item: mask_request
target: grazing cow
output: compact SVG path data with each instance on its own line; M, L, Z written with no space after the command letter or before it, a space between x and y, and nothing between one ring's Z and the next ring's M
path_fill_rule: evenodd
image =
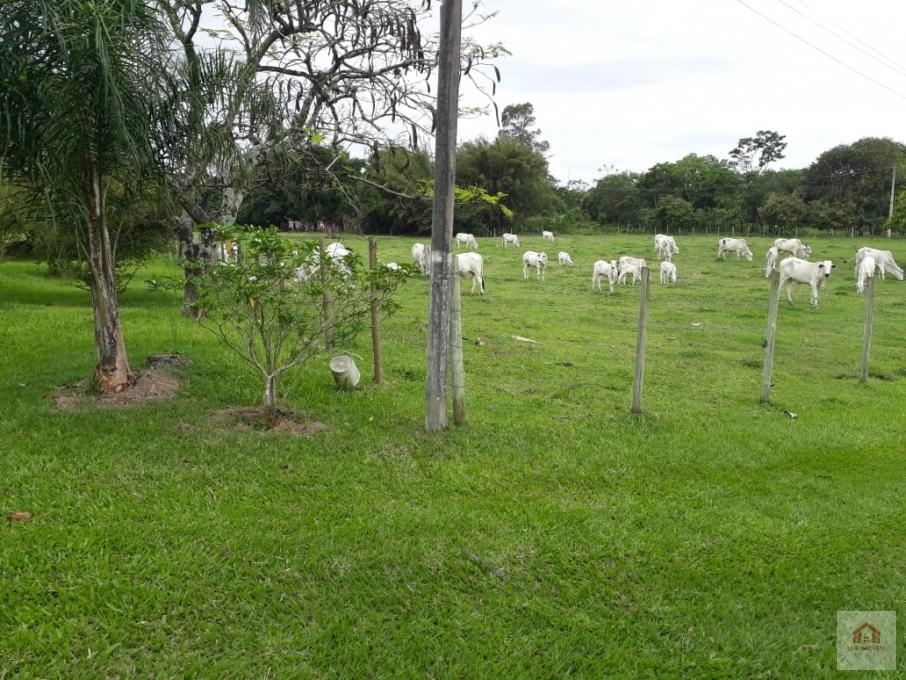
M717 257L725 260L725 252L735 252L738 260L741 256L746 258L748 261L752 261L753 255L745 240L740 238L721 238L719 242Z
M677 279L677 271L676 266L671 262L666 260L661 262L660 267L660 284L671 283L676 283Z
M483 258L480 254L472 252L456 253L455 265L457 274L462 277L472 277L472 284L470 294L474 294L476 285L480 286L480 294L484 295L485 291L485 287L483 275Z
M765 260L765 278L769 277L771 273L776 269L776 264L779 256L779 252L777 246L772 246L767 250Z
M502 233L502 243L505 248L509 245L513 245L515 247L521 247L518 235L511 233Z
M545 269L548 264L548 257L545 252L526 251L523 255L523 269L524 279L529 278L528 267L536 267L539 280L544 280L544 273Z
M563 250L558 253L558 263L561 265L573 265L574 263L569 254Z
M338 241L328 244L325 248L325 252L330 258L331 268L336 270L340 273L346 275L350 274L350 269L344 258L353 252ZM320 266L320 258L318 252L312 252L310 256L306 258L306 262L297 268L295 272L295 277L297 281L310 281L313 276L319 272Z
M779 283L780 291L786 283L788 301L792 306L791 292L792 284L796 282L806 284L811 287L811 294L810 303L812 307L818 308L818 286L824 287L826 281L834 267L832 261L828 260L813 262L791 256L783 259L779 265L780 278Z
M669 261L671 260L673 255L679 252L678 246L672 236L661 234L655 234L655 251L658 258Z
M609 261L599 260L593 264L593 274L592 278L593 290L600 290L600 280L605 277L609 284L609 290L613 294L613 287L618 277L619 272L618 263L614 260Z
M634 285L636 281L641 275L641 269L647 267L646 259L629 256L622 256L619 258L618 267L619 272L618 277L618 283L624 283L628 275L632 273L632 284Z
M554 233L550 231L543 230L542 233L542 239L545 240L553 242L555 240Z
M856 269L865 257L870 256L874 258L877 268L881 275L884 280L886 271L891 271L895 278L899 280L904 280L904 272L897 264L890 250L883 250L867 247L863 247L858 250L856 254Z
M857 269L857 279L856 288L859 293L864 293L865 280L873 278L876 266L876 262L873 256L867 254L859 263Z
M431 250L430 246L420 243L415 243L412 247L411 254L412 260L419 268L423 276L427 278L430 274L430 262Z
M455 243L458 248L462 244L474 250L478 250L478 243L474 236L470 233L466 233L460 232L455 235Z
M795 238L779 238L774 241L773 247L779 252L787 252L796 257L802 259L808 259L811 255L811 248L807 245L802 243L801 239Z
M389 271L395 272L400 270L400 266L398 263L394 262L387 262L389 263L384 263L383 266Z

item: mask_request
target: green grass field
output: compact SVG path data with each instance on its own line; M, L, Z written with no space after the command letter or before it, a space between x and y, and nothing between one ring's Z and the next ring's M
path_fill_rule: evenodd
M203 677L219 678L372 677L824 677L836 674L836 611L899 610L906 599L904 433L906 429L906 282L877 281L871 379L858 382L864 308L849 262L859 245L877 245L906 260L899 241L812 239L814 257L839 264L813 311L806 286L795 287L793 307L780 306L771 403L759 404L769 289L760 267L769 239L751 238L755 261L716 261L716 236L678 236L678 285L661 287L653 274L642 416L629 413L640 287L619 286L613 295L591 291L591 263L633 253L654 262L651 235L563 236L545 248L553 260L545 281L522 280L521 251L543 249L540 237L525 237L519 251L482 239L488 295L463 298L468 423L439 434L423 433L428 283L413 278L403 288L399 313L383 322L385 386L373 385L368 334L349 350L362 357L363 388L350 394L336 391L324 358L284 382L285 402L327 426L306 437L229 427L215 413L258 401L262 388L254 375L196 324L180 317L178 295L144 290L143 279L179 273L175 262L162 259L138 274L121 302L127 345L134 370L150 355L177 351L192 360L175 399L118 409L58 410L53 401L59 387L90 376L95 364L88 293L45 275L42 266L10 260L0 264L0 601L0 678ZM382 260L408 261L412 238L379 238ZM557 266L560 249L570 251L576 267ZM345 244L366 253L365 239L343 238ZM27 522L6 521L17 510L33 513ZM903 668L905 630L900 625L898 655Z

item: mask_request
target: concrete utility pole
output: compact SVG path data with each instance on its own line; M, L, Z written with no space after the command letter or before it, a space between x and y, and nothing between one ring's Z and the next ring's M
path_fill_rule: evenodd
M452 245L458 101L460 70L462 0L444 0L440 10L440 45L438 71L434 198L432 218L431 263L431 280L428 315L427 370L425 428L429 432L446 429L447 419L448 364L451 329L451 305L452 279L455 275L452 258Z

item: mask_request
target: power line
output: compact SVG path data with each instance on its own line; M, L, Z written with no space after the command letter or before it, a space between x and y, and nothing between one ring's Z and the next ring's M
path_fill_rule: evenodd
M879 58L859 45L845 37L839 33L828 28L812 17L794 7L784 0L778 0L780 3L826 32L835 37L872 59L891 69L900 75L906 75L906 69L854 36L851 36L883 58ZM844 29L831 22L830 23L849 35L853 35Z
M851 37L882 58L902 71L906 73L906 68L895 60L886 55L864 41L846 29L825 16L823 19L833 26ZM799 3L808 8L813 9L808 3L803 0L799 0Z
M796 33L752 7L742 0L737 0L737 2L764 19L805 44L849 70L895 95L906 100L906 95L886 85L839 59L833 55L812 43Z

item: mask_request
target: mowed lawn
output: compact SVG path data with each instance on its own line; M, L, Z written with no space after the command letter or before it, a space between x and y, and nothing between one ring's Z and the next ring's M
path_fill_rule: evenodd
M858 382L865 300L855 292L852 256L861 244L889 248L906 265L906 245L897 240L812 238L813 259L833 259L838 266L813 311L806 286L793 288L794 307L780 306L772 399L759 404L768 296L762 265L769 238L750 238L755 261L715 260L717 235L678 236L678 284L659 285L651 235L560 236L554 245L526 235L519 251L482 238L488 294L462 297L468 421L441 434L423 433L428 284L415 278L404 285L399 312L383 322L385 386L374 386L368 334L349 350L359 356L364 386L353 394L335 391L325 356L283 382L285 401L325 426L308 436L236 428L215 415L223 409L257 403L263 388L255 375L196 324L180 317L178 295L145 290L145 278L179 274L176 262L163 258L139 272L121 302L127 344L135 370L148 355L177 352L191 360L176 398L140 406L62 411L53 402L59 387L90 376L95 361L87 293L24 262L0 262L0 603L0 677L294 678L299 677L828 677L836 674L837 610L903 610L906 599L906 414L906 282L877 281L870 381ZM630 414L640 287L619 286L613 295L591 292L591 262L625 254L646 256L653 265L642 415ZM545 281L522 279L521 252L544 249L552 259ZM407 263L414 238L378 238L380 258ZM574 268L555 264L560 249L571 252ZM366 240L352 236L343 243L366 254ZM906 631L899 625L898 658L904 664ZM33 514L26 522L7 521L14 511Z

